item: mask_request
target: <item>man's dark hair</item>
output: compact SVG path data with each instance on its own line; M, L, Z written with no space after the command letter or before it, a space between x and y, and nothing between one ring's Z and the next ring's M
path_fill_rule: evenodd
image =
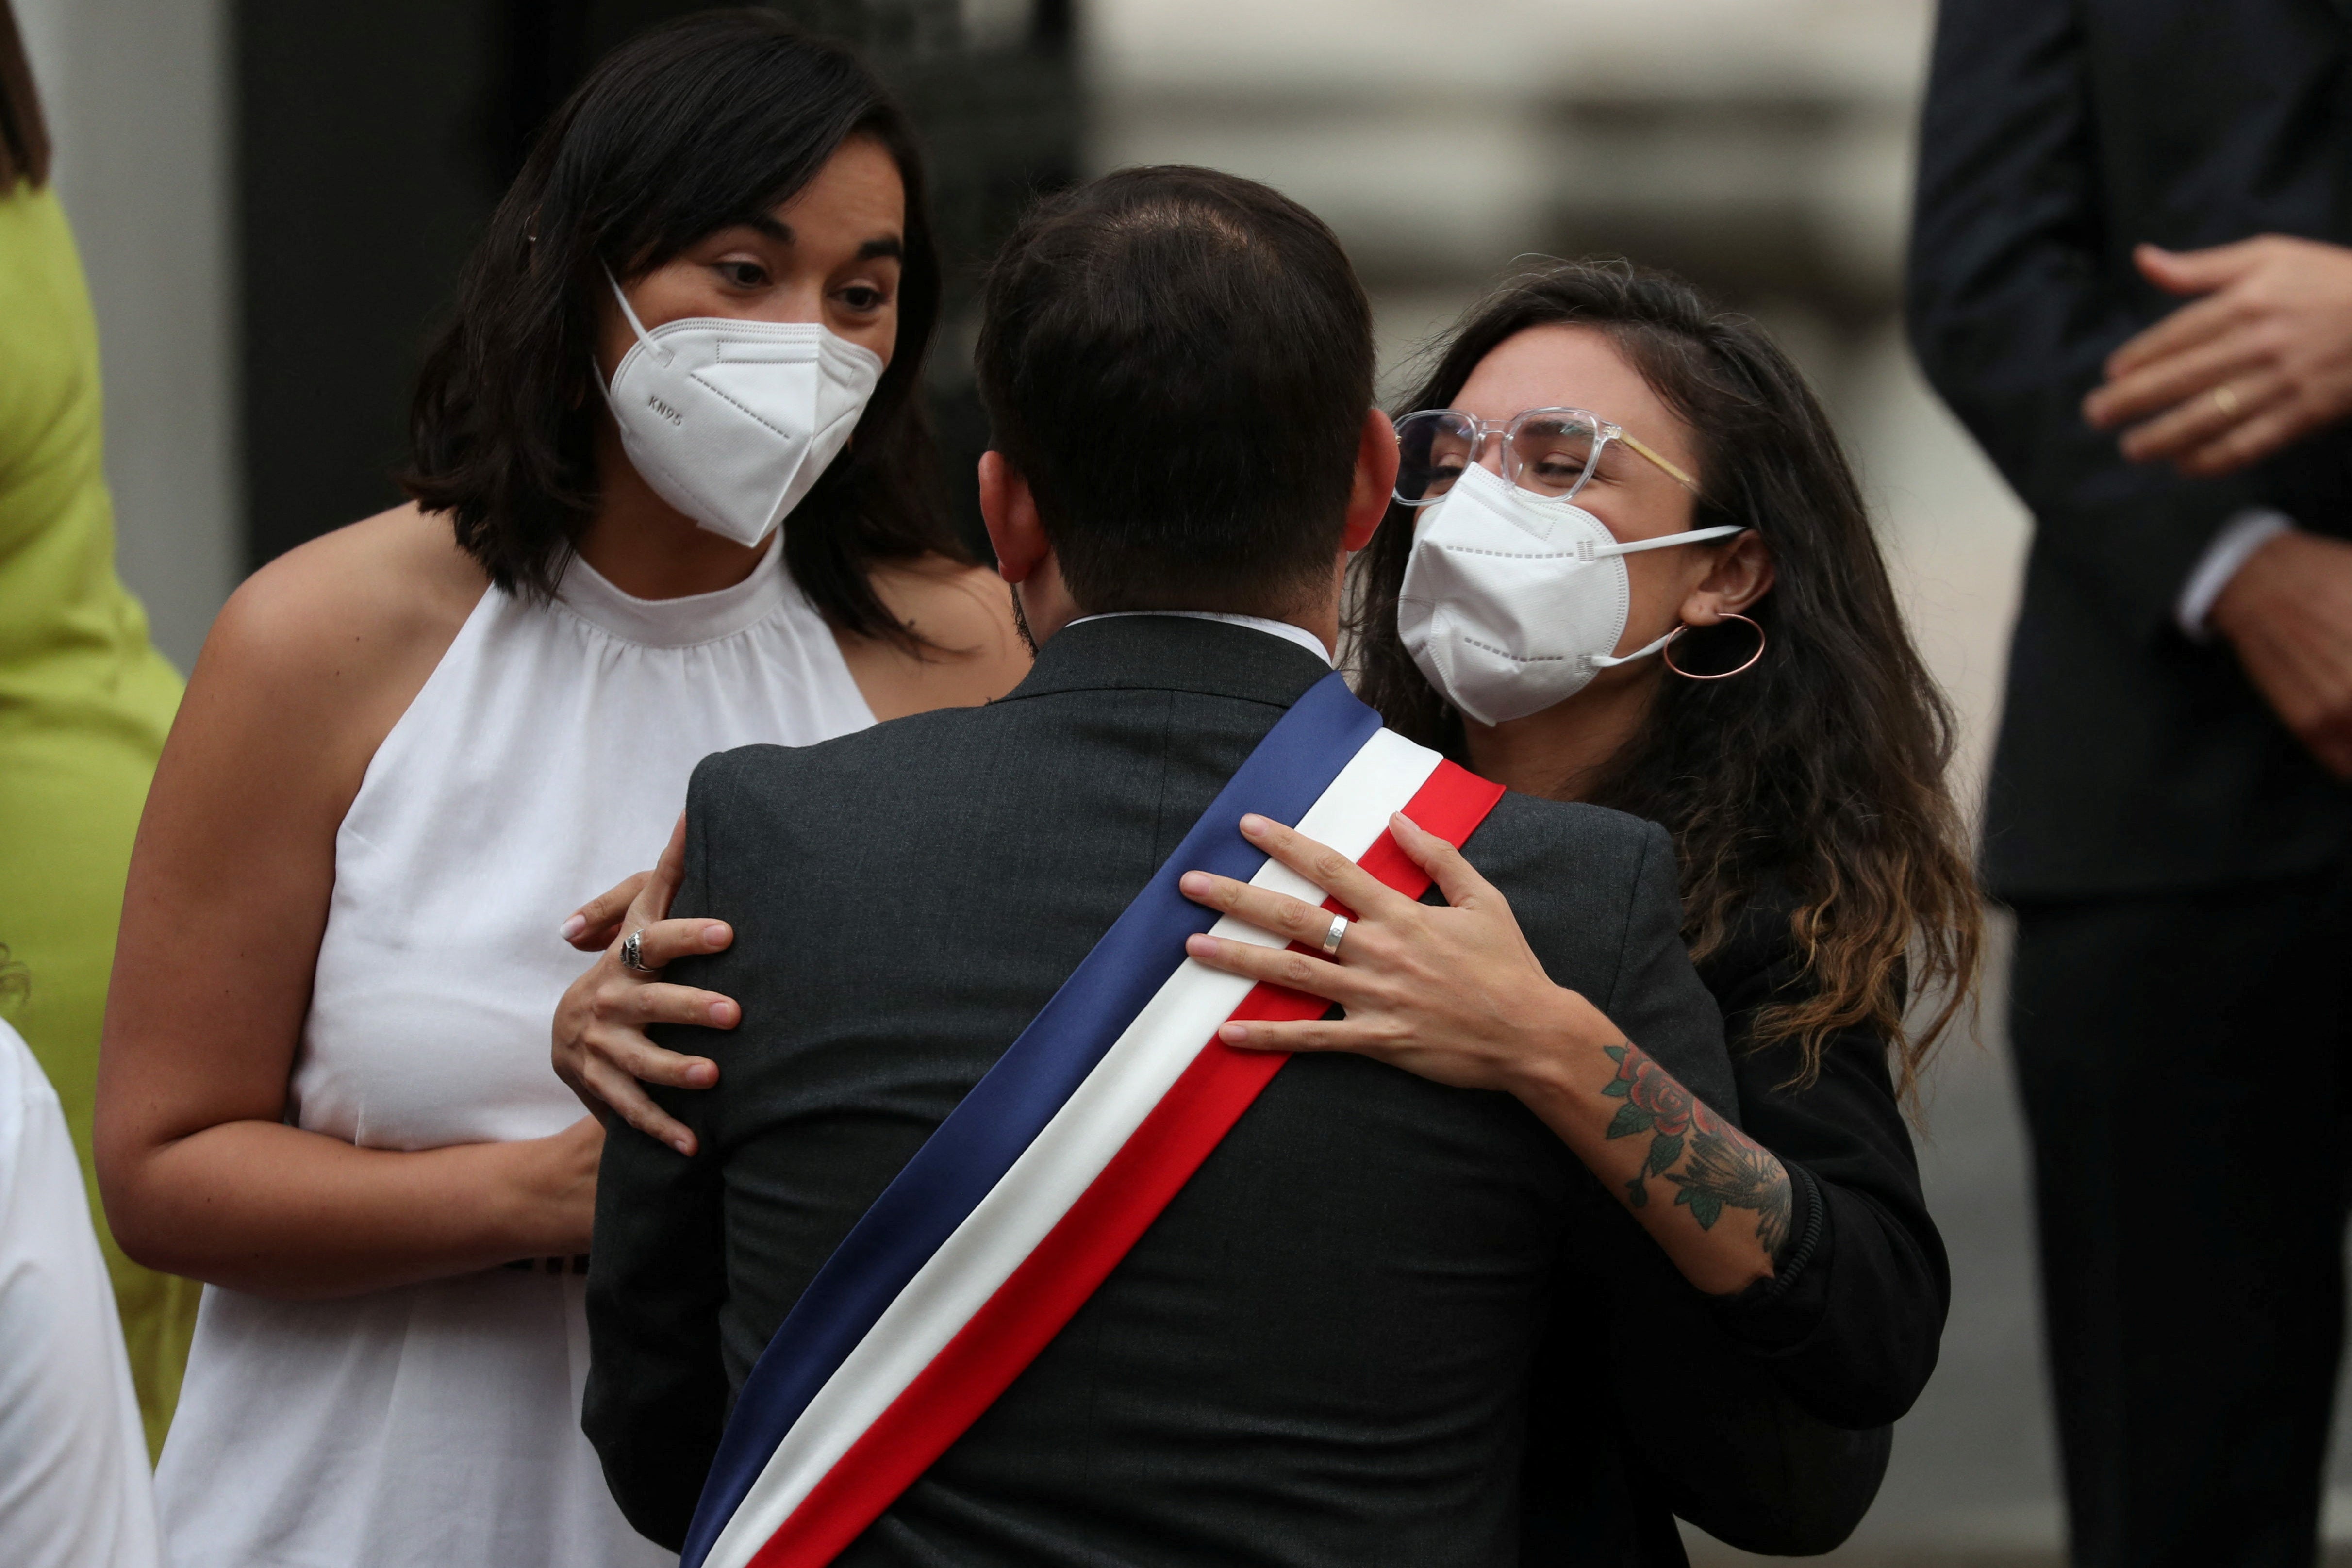
M414 402L407 492L425 508L452 514L458 541L504 590L549 595L596 507L595 430L604 410L594 355L599 308L609 295L608 273L624 281L648 273L713 231L761 217L803 187L847 139L870 135L890 153L904 182L907 204L897 342L891 361L857 425L854 441L786 519L782 548L793 579L832 625L861 635L908 640L869 586L870 565L934 552L964 559L949 523L920 395L922 361L938 319L941 275L926 216L922 165L908 122L867 68L842 46L807 36L768 11L702 12L640 36L604 58L547 125L465 269L456 317L426 360Z
M1372 397L1373 351L1368 301L1337 238L1319 219L1266 185L1189 166L1119 171L1044 202L1024 217L989 273L975 370L997 447L1028 482L1072 600L1089 612L1202 608L1244 613L1286 612L1330 574L1340 543L1360 433Z

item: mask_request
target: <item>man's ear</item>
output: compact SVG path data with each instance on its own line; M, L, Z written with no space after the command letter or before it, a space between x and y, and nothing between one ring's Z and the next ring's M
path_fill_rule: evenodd
M988 536L998 559L1000 574L1008 583L1018 584L1029 578L1050 555L1051 548L1027 481L1000 451L987 450L978 460L979 501Z
M1370 541L1391 500L1400 464L1400 452L1393 425L1382 410L1368 410L1360 435L1360 443L1343 538L1345 550L1360 551Z
M1744 612L1772 588L1776 574L1769 549L1760 535L1752 529L1723 542L1714 552L1714 560L1706 577L1686 595L1680 618L1690 626L1717 624L1727 615Z

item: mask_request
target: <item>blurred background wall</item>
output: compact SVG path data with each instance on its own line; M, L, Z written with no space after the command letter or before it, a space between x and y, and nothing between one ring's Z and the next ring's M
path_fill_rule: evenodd
M1677 268L1774 329L1816 381L1856 455L1918 638L1965 718L1961 783L1974 795L1992 721L2025 526L2021 510L1924 387L1902 346L1896 316L1912 134L1930 18L1929 0L1500 0L1448 8L1396 0L785 0L781 9L864 47L911 102L935 158L956 314L933 373L934 410L962 472L986 435L969 390L971 281L1028 193L1129 162L1197 161L1265 179L1325 214L1348 244L1374 296L1388 392L1400 395L1422 345L1521 255L1621 254ZM467 250L542 118L603 49L655 20L697 7L678 0L16 0L57 131L59 187L77 226L100 316L122 570L184 668L224 596L243 572L301 539L394 502L407 383ZM1956 1269L1956 1298L1940 1374L1902 1430L1882 1502L1842 1563L2054 1563L2060 1529L2032 1291L2023 1145L2003 1061L1997 971L1980 1040L1956 1040L1937 1072L1923 1159ZM2338 1444L2330 1540L2352 1542L2352 1475ZM1694 1541L1702 1563L1737 1555Z

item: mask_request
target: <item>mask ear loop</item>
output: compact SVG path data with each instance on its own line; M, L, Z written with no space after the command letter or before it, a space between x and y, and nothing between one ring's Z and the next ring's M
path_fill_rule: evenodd
M674 357L670 352L654 342L650 335L644 327L610 267L605 267L608 282L625 317L640 344L659 358L664 366L669 364Z
M1581 659L1587 668L1596 671L1631 664L1656 653L1660 654L1691 628L1679 623L1676 627L1651 643L1624 655L1586 654Z
M1732 612L1724 612L1724 619L1740 621L1748 624L1756 632L1759 641L1756 648L1748 660L1733 669L1711 674L1693 673L1675 665L1671 653L1671 643L1689 627L1681 628L1668 639L1668 643L1661 652L1662 660L1670 670L1688 680L1707 681L1726 679L1746 672L1760 659L1768 640L1766 632L1759 623L1748 617Z
M1737 535L1749 531L1745 525L1721 525L1701 529L1688 530L1631 541L1595 546L1582 540L1580 553L1590 559L1623 556Z

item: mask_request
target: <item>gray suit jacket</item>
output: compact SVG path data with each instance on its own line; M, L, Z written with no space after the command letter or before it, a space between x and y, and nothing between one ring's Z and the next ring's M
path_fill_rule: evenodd
M1123 617L1064 631L1013 695L987 707L926 714L806 749L753 747L706 759L689 792L688 872L677 909L731 920L735 945L672 976L733 995L744 1007L738 1031L678 1030L667 1042L719 1062L718 1088L664 1096L703 1141L693 1160L617 1127L605 1149L589 1288L593 1359L584 1424L626 1515L656 1541L681 1539L734 1391L814 1273L872 1200L1074 969L1286 706L1326 673L1311 654L1257 631L1194 620ZM1446 1088L1355 1056L1293 1059L1087 1305L1001 1399L840 1561L844 1563L1513 1563L1531 1365L1564 1318L1650 1244L1556 1137L1508 1096ZM1506 892L1552 977L1588 995L1693 1090L1727 1111L1736 1105L1717 1011L1685 956L1671 844L1660 829L1610 811L1507 796L1465 845L1470 860Z

